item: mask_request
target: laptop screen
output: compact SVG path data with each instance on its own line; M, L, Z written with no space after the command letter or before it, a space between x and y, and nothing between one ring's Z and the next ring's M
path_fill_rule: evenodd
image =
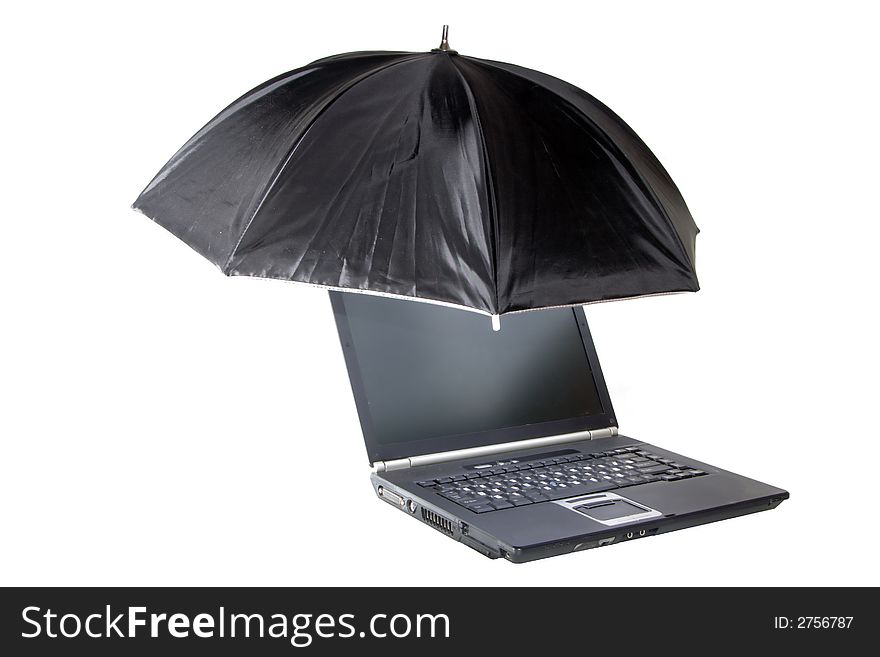
M490 319L484 315L436 305L367 295L336 293L334 302L343 307L348 329L347 357L356 395L365 435L381 451L411 455L424 452L406 445L444 439L441 451L474 445L473 436L502 431L487 442L503 442L504 430L589 418L605 413L585 345L590 344L585 322L571 309L554 309L503 316L500 331L492 331ZM516 439L522 432L507 438Z

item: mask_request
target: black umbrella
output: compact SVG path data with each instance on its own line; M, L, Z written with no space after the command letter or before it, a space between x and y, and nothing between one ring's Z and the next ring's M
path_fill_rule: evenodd
M263 83L224 109L178 151L141 194L133 205L220 267L224 274L282 279L343 290L401 296L462 306L495 315L532 309L698 289L694 265L696 227L680 193L666 171L638 136L613 112L586 92L551 76L515 65L463 56L448 47L445 28L442 46L429 52L360 52L327 57Z

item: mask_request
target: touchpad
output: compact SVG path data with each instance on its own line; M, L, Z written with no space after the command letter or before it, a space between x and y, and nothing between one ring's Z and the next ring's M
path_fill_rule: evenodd
M578 511L594 519L602 521L610 520L643 513L647 510L643 507L638 506L620 498L616 499L600 501L592 504L586 504L574 507Z
M605 525L612 526L641 521L663 516L661 512L611 492L605 492L584 496L580 496L554 501L554 503Z

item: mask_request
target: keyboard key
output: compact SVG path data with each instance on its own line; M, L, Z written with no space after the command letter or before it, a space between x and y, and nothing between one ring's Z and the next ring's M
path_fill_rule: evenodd
M421 481L416 483L421 487L432 487L436 485L436 482L433 480L429 480L425 481Z
M487 503L482 503L484 504L472 505L465 508L478 514L496 510L492 505Z
M657 465L653 465L649 467L637 467L637 472L644 474L654 474L670 470L669 466L662 464Z
M497 510L508 508L513 508L514 506L512 503L505 500L492 500L491 505Z

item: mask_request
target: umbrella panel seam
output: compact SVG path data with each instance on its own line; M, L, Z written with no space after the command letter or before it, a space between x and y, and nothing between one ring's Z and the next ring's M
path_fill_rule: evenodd
M492 250L491 258L492 262L492 271L494 292L495 314L500 310L499 291L498 264L497 251L499 242L498 233L497 206L493 175L489 160L486 140L480 119L477 104L472 90L464 75L455 63L454 58L450 58L452 65L461 80L468 98L476 128L476 132L480 143L481 157L486 178L486 191L489 220L491 234L489 242Z

